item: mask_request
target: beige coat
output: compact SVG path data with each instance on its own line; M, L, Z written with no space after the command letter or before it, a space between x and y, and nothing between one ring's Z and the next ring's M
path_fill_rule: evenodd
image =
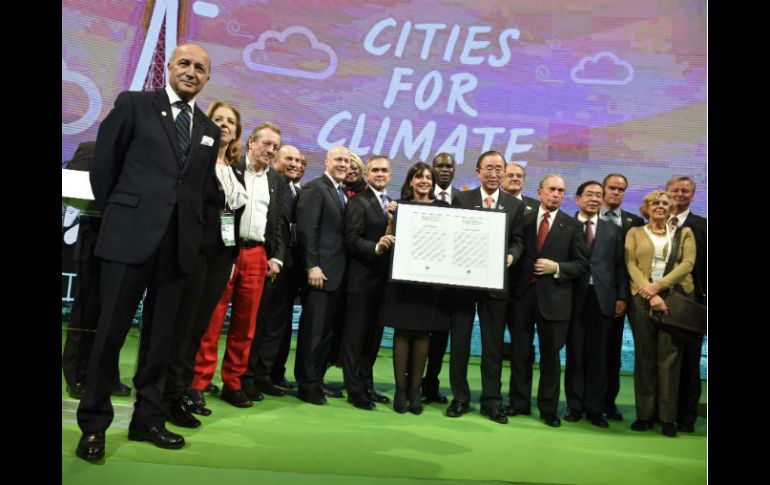
M636 295L640 287L649 282L651 270L654 247L643 226L631 228L627 234L625 242L625 262L628 270L631 294ZM691 274L696 256L696 247L693 231L688 227L681 228L680 248L675 266L670 272L657 282L663 289L667 289L678 284L688 294L693 291L693 279Z

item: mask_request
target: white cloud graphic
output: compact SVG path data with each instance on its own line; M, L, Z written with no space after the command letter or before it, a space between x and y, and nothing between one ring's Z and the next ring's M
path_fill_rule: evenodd
M257 41L246 46L243 52L243 60L247 67L255 70L273 73L287 76L319 80L325 79L329 77L336 71L338 60L337 56L333 49L328 45L319 41L313 33L305 27L299 26L294 26L286 29L282 32L270 31L263 32L259 37ZM265 50L266 40L274 38L283 43L289 35L298 34L305 36L310 42L311 47L325 53L329 59L329 66L322 72L309 71L255 63L251 59L251 55L254 50Z
M81 73L69 70L62 58L62 82L70 82L79 86L87 95L89 104L86 113L79 119L71 123L62 123L62 134L69 135L74 135L82 132L89 128L98 118L101 111L102 103L102 99L99 91L95 83L86 76Z
M618 58L614 53L608 51L604 51L592 56L587 56L581 59L577 66L573 67L570 73L570 77L575 83L586 84L615 85L626 85L632 81L634 74L634 70L631 64ZM626 69L626 75L623 79L611 78L589 78L583 77L586 67L590 68L595 65L599 64L602 58L609 58L612 62L613 66L620 66ZM586 66L587 62L590 65Z

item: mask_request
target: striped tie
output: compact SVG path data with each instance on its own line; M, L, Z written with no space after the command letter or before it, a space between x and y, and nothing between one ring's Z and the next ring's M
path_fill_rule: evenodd
M178 139L180 154L180 170L184 168L187 160L191 137L190 132L190 123L189 104L183 101L177 101L174 104L180 111L175 120L175 126Z

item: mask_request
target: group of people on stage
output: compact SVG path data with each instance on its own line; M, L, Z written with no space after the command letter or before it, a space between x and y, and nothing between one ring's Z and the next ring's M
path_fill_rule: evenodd
M457 418L470 410L471 395L467 375L474 315L479 317L482 343L480 412L496 423L507 423L510 416L530 415L535 325L538 332L541 359L537 403L541 419L549 426L559 427L560 349L567 345L565 380L568 422L585 418L606 429L608 419L623 420L614 402L619 390L620 350L624 316L628 311L636 347L635 378L637 417L631 428L641 432L660 420L664 435L693 430L700 393L700 341L683 342L652 324L649 310L666 311L665 292L675 287L705 303L705 220L689 212L696 185L689 177L677 177L645 196L641 212L649 222L620 209L628 181L620 173L580 184L575 195L580 210L574 217L559 210L568 189L558 174L544 175L536 191L540 200L522 196L526 169L495 151L482 153L475 165L480 187L464 191L452 186L456 161L447 153L438 154L430 164L414 163L406 174L400 193L393 197L386 190L394 175L388 157L374 154L364 162L342 145L328 149L323 175L300 186L308 162L295 146L282 144L281 128L267 121L250 131L243 155L241 113L228 102L216 101L204 114L194 101L211 76L209 53L195 43L176 47L168 66L168 86L153 92L123 92L100 126L96 142L90 144L90 180L101 220L97 238L92 233L88 260L99 264L99 274L75 296L99 307L70 322L70 328L95 331L95 338L78 347L80 372L65 373L70 394L81 398L77 416L82 433L76 455L93 462L105 454L105 432L114 416L109 396L119 388L118 357L134 314L145 291L135 387L136 402L127 437L169 449L182 448L185 438L165 428L165 421L190 429L202 425L197 416L211 415L203 393L215 393L235 407L249 407L267 395L284 396L294 385L286 379L294 298L301 297L302 306L294 367L298 399L318 406L343 393L324 384L327 367L341 365L349 403L366 411L391 400L376 390L372 373L385 326L393 327L394 411L421 414L425 402L449 403L445 415ZM388 281L389 254L397 243L393 220L399 203L500 211L506 213L509 292L461 289ZM222 391L213 386L219 336L229 305L232 313L221 367ZM504 405L501 391L505 327L511 336L509 403ZM449 368L452 402L440 394L438 377L451 334Z

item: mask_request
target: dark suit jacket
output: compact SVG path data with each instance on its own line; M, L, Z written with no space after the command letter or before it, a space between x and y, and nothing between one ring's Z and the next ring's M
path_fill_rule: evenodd
M499 190L498 200L494 210L503 211L506 213L506 217L508 228L508 247L505 253L513 256L513 262L512 266L516 264L522 254L524 247L523 229L524 221L524 209L523 202L501 190ZM453 197L451 206L456 207L469 209L474 208L483 208L482 196L480 187L475 189L456 193ZM501 298L508 298L508 294L500 292L490 292L490 296L495 296Z
M623 240L625 240L625 236L632 227L644 226L644 219L636 215L621 209L622 235Z
M537 277L535 281L539 309L546 320L568 320L571 314L572 304L572 282L586 274L589 270L588 256L582 226L578 221L559 210L555 217L551 220L550 229L544 243L542 252L538 255L537 240L537 219L538 211L534 211L526 216L524 229L525 249L522 258L521 275L518 282L516 297L521 297L528 288L534 272L534 263L539 258L546 258L558 262L560 275L557 279L553 274Z
M288 241L287 237L289 224L289 209L288 205L290 196L286 178L271 167L267 172L267 177L270 196L265 232L265 248L268 259L275 258L283 262L287 251ZM238 162L233 165L234 172L238 180L245 186L246 155L242 155ZM246 206L236 210L236 220L240 221ZM239 245L241 241L239 228L236 232L236 239Z
M381 202L376 194L370 190L366 190L351 198L346 207L344 219L345 223L345 242L349 257L347 288L348 293L363 294L379 290L387 277L389 256L387 250L379 255L375 255L375 247L380 238L384 235L387 227L387 220L382 209Z
M319 266L328 280L324 282L323 291L335 292L340 286L345 272L346 262L343 209L341 208L338 193L329 177L325 173L306 185L301 192L297 207L297 229L298 239L305 262L305 269Z
M540 200L536 199L526 196L522 196L522 200L524 207L524 216L534 211L536 212L541 204Z
M628 289L627 272L624 261L624 242L621 229L615 224L599 219L597 225L592 249L589 254L590 273L578 278L574 283L575 305L573 316L582 314L578 306L582 304L589 286L590 276L593 277L593 283L601 311L607 317L614 317L616 300L628 300ZM578 223L583 224L578 219Z
M696 296L702 302L706 301L707 291L707 219L690 212L681 227L690 227L694 233L696 245L696 262L692 274L693 274Z
M284 268L290 268L296 266L303 266L303 260L297 240L296 231L296 209L299 196L303 189L296 188L297 195L294 197L289 186L292 183L286 178L287 194L286 200L287 218L288 223L284 232L285 240L287 243L287 250L285 251ZM292 224L294 224L294 236L292 236Z
M99 127L90 179L97 207L102 211L102 224L95 254L104 259L129 264L143 263L156 251L164 235L169 221L176 209L178 225L178 263L181 272L190 273L198 251L203 220L202 207L204 184L211 183L219 144L219 129L196 105L192 119L192 134L187 163L183 169L179 169L180 155L171 107L166 91L162 88L153 92L124 92L119 95L113 108ZM204 139L212 144L203 144Z

